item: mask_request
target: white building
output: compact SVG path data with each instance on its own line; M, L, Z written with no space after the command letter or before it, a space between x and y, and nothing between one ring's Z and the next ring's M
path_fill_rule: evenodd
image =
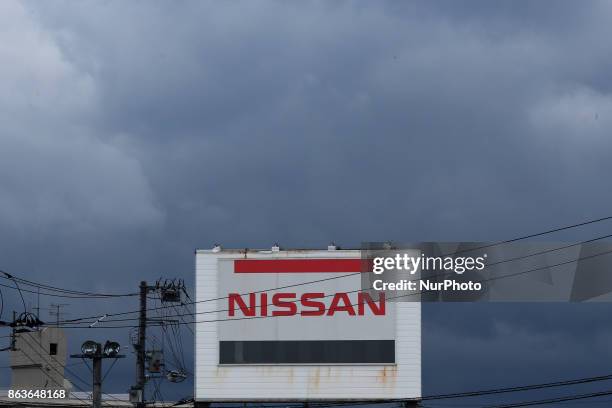
M65 379L64 372L67 356L67 344L65 334L61 329L54 327L46 327L36 331L16 333L16 351L10 351L11 379L11 389L26 389L51 390L62 389L70 392L72 385Z

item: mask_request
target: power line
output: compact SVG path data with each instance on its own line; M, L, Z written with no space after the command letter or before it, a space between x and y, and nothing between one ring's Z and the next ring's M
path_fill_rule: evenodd
M517 276L545 269L549 269L577 262L582 260L591 259L600 256L604 256L612 253L612 250L608 250L594 255L586 256L555 264L537 268L535 268L506 275L474 281L480 283L490 281L503 279ZM243 320L258 319L276 317L286 317L284 316L273 316L258 316L238 318L226 318L206 320L194 321L189 324L191 324L230 321ZM426 291L417 292L403 295L393 296L386 299L389 300L413 296L419 295L425 293ZM94 326L88 328L104 328L108 329L127 328L138 327L133 325L126 325L122 326ZM72 329L77 328L86 328L83 326L61 326L59 327ZM343 292L347 294L352 293L361 292L361 288L356 290ZM364 303L362 302L346 304L349 306L356 306ZM121 321L121 319L109 320L106 322ZM176 322L177 325L188 324L184 322ZM325 298L331 296L331 295L320 297ZM131 321L135 319L127 319ZM175 317L174 315L169 317ZM448 273L452 274L453 272Z
M584 260L607 255L612 253L611 249L600 253L582 257L559 263L531 269L514 273L488 278L474 281L480 283L509 278L545 269L550 269ZM236 318L230 319L226 318L218 319L204 320L189 322L182 321L175 324L189 324L241 320L256 319L272 317L279 317L277 316L255 316L253 317ZM227 311L230 309L222 309L210 311L196 312L192 314L184 314L168 315L167 318L186 316L192 316L198 314L207 314ZM419 295L425 293L424 291L390 297L387 300ZM105 320L105 322L111 322L132 321L138 319L132 318L118 319ZM94 328L128 328L136 326L127 325L129 326L97 326ZM346 291L347 294L361 292L361 288L356 290ZM82 326L61 326L65 328L85 328ZM350 306L356 306L364 302L351 303ZM440 276L454 275L453 271ZM287 300L287 303L294 303L299 300ZM327 298L334 295L325 295L318 299ZM73 323L72 319L59 323ZM497 262L500 263L514 261L514 259ZM551 252L559 249L551 249L542 252ZM578 244L573 244L560 248L566 248L570 246L580 245ZM88 324L90 322L74 322L78 323ZM255 305L260 308L267 305ZM270 289L273 290L283 289L282 288ZM525 258L524 256L519 258ZM534 256L535 254L529 255Z
M110 298L134 296L138 293L111 294L91 292L67 289L36 282L18 277L3 270L0 270L0 278L13 281L17 287L17 282L29 287L45 290L49 292L40 292L41 295L48 296L62 297L79 298ZM37 294L39 293L26 289L21 289L22 291ZM15 289L9 286L0 284L0 285L8 288ZM60 295L55 293L47 293L52 292L62 293L64 295ZM19 287L15 288L19 291Z
M184 322L186 326L185 327L190 331L192 335L196 335L195 334L193 330L189 325L193 322L186 322L183 318L183 316L193 316L196 314L190 310L184 305L182 305L185 310L187 310L187 314L179 314L179 310L176 306L172 308L177 314L168 316L169 318L173 317L178 316L182 322Z
M571 229L596 223L612 219L612 215L604 217L579 223L567 226L559 227L542 232L522 236L506 240L500 241L474 248L470 248L456 252L457 253L468 252L491 247L519 241L531 238L533 238L558 232L565 230Z
M422 397L422 400L427 401L432 400L451 399L499 394L505 393L525 391L540 389L560 387L573 385L612 380L612 374L605 375L552 382L528 385L509 387L483 390L466 392L432 395Z
M88 298L97 297L116 297L135 296L139 293L115 294L108 294L70 290L39 283L16 277L0 269L0 273L7 276L1 278L12 280L19 290L16 280L30 286L57 291L63 293L68 293L77 295L78 296L58 295L47 293L40 293L46 296L69 297L84 297ZM545 235L561 231L575 228L612 219L612 215L600 218L570 225L547 230L547 231L522 236L511 239L500 241L475 248L471 248L455 252L456 253L471 251L519 241L526 239ZM305 285L333 279L336 279L361 273L361 272L349 274L318 280L264 290L258 292L283 289L291 287ZM221 297L192 302L187 302L182 304L194 304L224 299L228 297ZM109 314L106 316L116 316L137 313L140 311L138 310ZM81 320L96 318L97 316L86 317L62 321L65 323L74 322ZM583 243L590 242L612 236L612 234L605 236L581 242ZM161 306L150 310L166 308L174 306ZM24 289L22 290L31 293L39 293ZM577 245L579 244L572 244L560 249ZM1 286L13 289L12 287L0 284ZM534 255L528 255L528 256L517 258L519 259ZM25 302L21 297L25 308Z
M70 367L80 365L84 363L82 362L75 362L77 363L66 364L65 367ZM5 366L0 366L0 370L1 369L13 368L13 366L9 365Z
M570 395L566 396L550 398L497 405L471 405L480 408L514 408L538 405L543 405L594 398L605 396L612 395L612 390L607 390L605 391ZM313 407L320 408L360 405L377 405L381 403L363 402L356 403L352 402L338 402L340 403L317 404L313 404ZM402 402L402 400L392 400L383 403L398 402ZM478 394L475 392L468 396L487 395L485 394ZM272 405L264 406L262 407L270 408L275 407ZM424 397L420 400L426 401L428 397ZM461 397L465 393L461 393L457 398ZM431 405L423 405L425 408ZM537 388L529 388L533 390ZM515 391L507 391L510 392L517 392ZM579 384L577 381L575 384Z
M113 294L92 292L75 290L61 288L28 280L21 278L15 278L21 283L29 286L48 290L58 292L81 295L86 295L94 297L123 297L136 296L138 293L125 293Z
M0 286L6 287L12 289L16 289L19 293L24 309L24 313L25 311L26 313L27 309L25 302L22 291L19 286L17 282L13 276L5 272L0 270L0 273L6 275L4 278L8 280L11 280L15 286L15 288L12 287L7 285L0 284ZM2 307L3 305L3 299L2 301Z
M556 228L550 229L543 232L525 235L510 239L496 242L475 248L469 248L455 252L454 254L472 251L479 249L492 247L536 237L550 234L561 231L580 227L605 221L612 219L612 215L600 218ZM337 279L349 276L353 276L362 272L357 272L348 274L290 285L274 288L266 289L252 293L257 293L274 290L284 289L304 285L322 282L328 280ZM195 304L226 299L227 297L210 298L198 301L184 302L184 304ZM117 316L129 314L139 313L140 309L131 311L107 314L107 316ZM99 316L90 316L86 317L78 318L63 321L65 323L76 322L76 321L96 318ZM150 308L149 310L168 308L173 306L161 306L157 308ZM595 240L606 238L612 236L611 234L606 236L597 238ZM583 243L594 241L592 240L583 241ZM442 256L453 255L447 254ZM579 244L573 244L572 246Z
M553 398L537 400L506 404L488 406L483 408L514 408L530 406L550 404L563 402L570 401L580 400L599 397L604 396L612 395L612 390L605 391L582 394L577 394L568 396Z
M130 294L122 295L118 295L110 297L106 296L99 297L88 295L64 295L52 293L34 291L22 288L17 288L4 284L0 284L0 287L8 288L13 290L17 290L21 293L22 292L30 293L43 296L64 298L85 299L99 299L114 298L118 297L133 296ZM25 307L25 302L22 298L24 305ZM5 277L0 276L1 279Z
M549 249L526 255L496 262L488 264L489 267L504 263L528 258L562 250L612 237L612 234L605 235L571 244L565 245L557 248ZM362 272L345 274L296 284L288 285L240 294L245 295L251 293L260 293L269 291L273 291L328 281L355 275L362 274ZM182 306L226 299L229 297L227 296L214 298L204 299L199 301L183 302ZM98 318L100 316L88 316L79 318L65 320L59 323L76 323L83 320ZM137 311L114 313L106 314L107 317L112 316L117 316L136 313ZM208 311L191 313L192 315L219 312L228 310L216 310L212 311ZM151 308L148 310L154 310L170 308L177 306L171 305ZM137 320L137 318L128 318L124 319L119 319L107 320L108 322L113 321L126 321ZM516 238L505 242L513 242L521 238ZM186 313L181 316L186 316Z

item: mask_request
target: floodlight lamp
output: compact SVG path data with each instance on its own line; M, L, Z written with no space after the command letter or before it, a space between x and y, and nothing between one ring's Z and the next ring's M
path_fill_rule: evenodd
M112 341L107 341L104 346L104 350L103 352L105 356L110 357L114 357L118 355L120 351L120 344L116 342Z
M82 353L87 356L93 356L99 352L99 344L93 341L89 340L83 343L81 349Z

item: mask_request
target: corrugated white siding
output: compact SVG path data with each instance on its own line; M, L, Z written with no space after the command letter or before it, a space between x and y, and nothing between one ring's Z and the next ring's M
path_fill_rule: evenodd
M219 355L217 329L218 322L196 324L195 337L195 398L199 401L264 400L303 400L330 399L334 400L349 399L415 399L421 397L421 310L419 302L397 303L396 334L396 365L278 365L218 366ZM217 260L221 258L240 258L245 255L233 252L196 251L196 301L217 298ZM359 257L359 251L284 251L277 253L249 253L249 258L288 258ZM197 321L223 319L226 315L217 312L203 313L219 309L216 301L196 303Z

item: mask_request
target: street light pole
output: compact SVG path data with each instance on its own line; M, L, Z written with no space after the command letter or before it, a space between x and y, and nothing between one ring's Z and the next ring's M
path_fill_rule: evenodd
M92 391L93 408L101 408L102 381L102 368L101 370L102 362L102 357L100 353L92 357L93 363L93 393Z
M125 355L119 355L120 347L119 343L107 341L103 348L101 344L93 341L85 341L81 348L82 354L76 354L69 356L72 358L91 359L93 363L93 379L92 396L93 408L102 408L102 359L107 358L125 358Z

